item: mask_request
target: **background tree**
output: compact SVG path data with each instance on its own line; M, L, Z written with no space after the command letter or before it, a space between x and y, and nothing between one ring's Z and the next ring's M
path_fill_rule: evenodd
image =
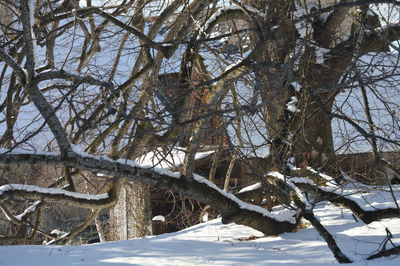
M399 215L398 207L366 212L357 202L322 187L329 185L345 189L349 178L337 169L336 154L354 145L334 132L355 131L362 144L357 149L371 152L373 175L380 174L376 181L390 185L390 180L398 175L397 169L383 158L383 152L398 150L398 131L397 46L400 30L399 22L392 23L391 16L397 14L398 1L299 1L295 0L255 1L87 1L1 1L1 5L13 18L0 21L3 34L1 41L1 147L0 162L9 167L14 163L62 166L62 179L55 176L45 185L34 179L19 183L9 178L8 168L2 172L5 185L0 188L1 208L11 222L33 229L32 239L38 241L37 233L60 242L71 239L95 220L103 209L115 206L120 195L131 195L132 202L118 201L117 209L123 204L132 204L139 213L124 221L133 221L135 236L149 233L149 186L172 190L185 196L211 206L221 214L223 222L245 224L268 234L277 234L293 230L303 217L309 220L325 239L338 260L343 263L351 261L340 251L332 237L315 218L312 210L317 201L328 200L346 206L365 222ZM231 148L232 168L236 160L260 159L252 168L270 202L275 199L288 215L283 216L243 202L229 193L229 173L224 191L194 172L195 155L207 145L216 150L222 145ZM27 218L50 202L66 203L91 210L86 219L70 232L56 237L40 227L39 216ZM166 159L177 145L183 146L184 158L178 173L136 164L148 152L163 152ZM28 208L19 216L11 206L14 199L22 199ZM315 197L307 199L302 192L312 193ZM125 215L114 212L115 221ZM364 112L348 112L350 107ZM353 97L363 99L358 102L350 101ZM332 180L322 173L331 174Z

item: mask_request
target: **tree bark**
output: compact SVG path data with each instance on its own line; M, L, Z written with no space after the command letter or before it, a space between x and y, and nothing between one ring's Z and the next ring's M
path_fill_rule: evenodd
M263 209L241 201L235 197L227 194L204 178L197 177L198 180L186 180L185 178L177 177L171 173L158 172L148 168L144 168L111 160L108 158L99 158L71 153L66 158L58 155L18 154L0 154L0 163L14 163L30 164L34 163L54 165L63 164L81 170L86 170L113 176L117 179L117 184L122 184L123 180L135 181L147 185L152 185L164 189L171 190L208 205L220 212L224 223L229 223L233 222L239 224L247 225L268 235L273 235L291 231L296 227L299 217L295 217L292 219L283 219L275 218L274 215ZM84 206L77 200L71 199L75 205L92 209L106 207L112 202L108 199L103 206L102 204L103 200L95 201L87 200ZM49 195L45 198L51 201L59 201L61 197L57 195ZM23 195L29 199L31 195L35 199L41 195L25 193ZM69 202L69 199L64 198L65 202ZM116 192L111 190L113 196ZM12 195L19 195L15 193Z

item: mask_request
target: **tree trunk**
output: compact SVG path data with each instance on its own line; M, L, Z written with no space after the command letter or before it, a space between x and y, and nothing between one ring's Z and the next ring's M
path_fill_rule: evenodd
M135 182L126 182L121 189L120 195L117 203L111 211L111 220L113 224L112 236L113 240L125 240L138 237L142 237L146 235L151 235L151 214L149 185L139 184Z
M339 91L336 87L340 78L350 65L354 56L353 50L345 45L341 48L342 35L340 35L340 42L331 42L332 34L322 34L326 32L337 32L337 27L349 34L351 22L337 21L331 18L324 24L317 16L304 20L301 25L294 24L290 18L294 15L293 11L307 14L313 11L303 5L309 1L293 1L281 0L271 2L269 25L264 22L260 22L262 27L276 28L265 38L260 34L260 42L264 41L264 49L259 49L255 57L257 77L255 89L260 91L262 99L265 104L265 119L267 123L270 142L270 153L274 159L274 166L279 170L285 172L289 170L288 164L303 168L310 166L319 171L323 171L335 175L335 159L330 115L334 101L334 97ZM342 14L347 16L348 9L339 9L335 14ZM314 40L310 43L304 42L304 39ZM253 5L252 1L248 1L248 5ZM328 3L322 2L322 6Z
M322 93L315 95L305 90L296 92L291 88L287 89L285 97L276 97L276 100L265 100L270 103L266 105L265 117L269 128L269 136L271 140L271 154L275 159L274 166L284 171L288 163L304 169L309 166L319 170L334 173L335 160L333 142L331 123L329 113L332 109L333 99L331 95Z

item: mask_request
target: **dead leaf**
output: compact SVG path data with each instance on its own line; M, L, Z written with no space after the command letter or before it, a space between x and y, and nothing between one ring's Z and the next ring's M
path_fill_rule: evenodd
M311 152L311 158L314 159L319 155L319 152L313 149Z
M301 168L307 168L308 164L308 161L307 160L303 160L303 161L299 163L298 167Z

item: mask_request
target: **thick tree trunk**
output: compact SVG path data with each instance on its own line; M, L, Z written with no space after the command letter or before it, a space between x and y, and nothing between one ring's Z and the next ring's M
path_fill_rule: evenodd
M303 24L294 24L290 18L297 12L306 14L312 11L305 7L306 1L293 5L294 1L272 1L269 14L272 25L261 25L265 27L275 26L275 30L265 37L265 49L259 51L256 57L258 69L256 69L258 78L255 88L261 92L262 99L265 104L265 118L268 128L268 136L271 142L270 152L274 159L274 166L281 171L287 172L289 163L298 167L304 168L308 166L335 175L335 159L330 115L335 97L338 91L335 87L339 79L350 65L354 54L349 46L341 46L342 37L339 43L331 42L332 34L321 34L321 32L337 32L336 26L350 34L351 21L337 21L331 18L324 24L317 16L303 21ZM348 16L348 9L340 9L334 14ZM313 42L307 43L302 39L309 39ZM329 4L322 0L322 6ZM253 5L251 0L248 5Z
M313 95L310 91L304 90L297 92L290 88L285 92L285 97L268 96L265 100L267 102L265 115L267 123L269 126L269 136L271 140L271 155L275 158L274 163L276 168L284 170L288 163L296 166L302 168L309 166L322 171L326 171L332 174L334 170L335 161L330 114L333 102L333 98L328 94ZM268 97L276 97L270 101Z
M151 215L149 185L139 184L135 182L126 182L121 189L119 199L117 203L111 211L112 231L112 240L125 240L137 237L142 237L146 235L151 235L152 230L151 227L151 220L150 213Z

